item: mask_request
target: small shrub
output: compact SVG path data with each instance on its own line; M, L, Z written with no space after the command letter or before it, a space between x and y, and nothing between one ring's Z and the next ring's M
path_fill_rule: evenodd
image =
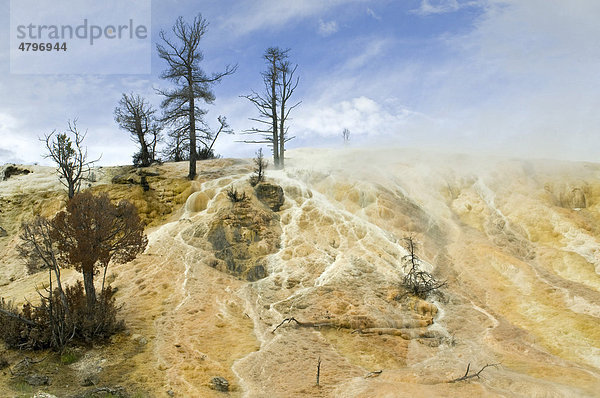
M213 149L209 149L208 147L203 147L197 151L197 159L200 160L216 159L220 158L220 155L215 154Z
M226 193L229 199L234 203L241 202L247 199L245 192L239 193L238 193L237 189L233 188L233 186L230 186Z
M0 335L8 348L19 349L41 349L52 348L58 350L62 349L71 339L87 342L103 340L124 328L124 322L116 319L117 309L112 289L108 287L97 299L95 308L90 310L88 306L83 285L79 280L75 285L69 286L64 290L68 311L63 304L58 289L53 292L52 300L42 295L38 306L28 303L24 304L20 311L11 303L0 298Z

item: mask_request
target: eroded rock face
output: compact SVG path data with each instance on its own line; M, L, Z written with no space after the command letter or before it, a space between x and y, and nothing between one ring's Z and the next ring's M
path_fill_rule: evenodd
M545 190L553 196L555 201L558 206L565 208L578 209L587 208L589 204L585 195L590 193L590 187L585 183L576 183L574 184L570 183L564 184L566 183L553 184L549 183L545 185Z
M279 211L284 202L284 195L282 187L278 185L271 183L267 182L263 182L255 186L255 190L257 198L272 210L276 212Z
M231 204L231 208L225 208L218 211L209 225L206 238L211 244L217 259L222 260L225 264L215 264L217 268L247 280L254 281L267 277L266 265L264 261L265 256L274 252L279 248L281 231L278 216L271 211L263 208L257 203L248 199L243 201Z

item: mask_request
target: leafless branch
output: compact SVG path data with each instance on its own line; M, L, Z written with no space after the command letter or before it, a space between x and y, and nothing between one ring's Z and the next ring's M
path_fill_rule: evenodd
M474 378L480 378L480 375L486 368L491 367L496 367L500 365L500 363L488 364L484 366L477 372L470 375L469 376L470 366L470 362L467 367L466 371L464 375L455 379L448 381L448 383L453 383L468 380Z

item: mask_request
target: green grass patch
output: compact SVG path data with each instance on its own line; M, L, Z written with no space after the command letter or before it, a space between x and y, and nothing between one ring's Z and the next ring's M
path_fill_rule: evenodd
M72 364L73 363L79 360L81 356L80 354L73 350L67 350L61 354L60 359L61 364L66 365Z

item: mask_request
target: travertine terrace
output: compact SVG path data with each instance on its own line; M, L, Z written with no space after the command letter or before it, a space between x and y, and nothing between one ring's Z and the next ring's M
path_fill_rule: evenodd
M265 397L379 397L484 396L571 397L597 396L600 386L600 170L599 164L468 156L394 149L358 149L289 151L285 170L267 170L268 182L283 188L284 203L276 212L259 200L249 184L251 161L221 159L198 163L199 176L194 182L185 181L186 163L153 166L147 178L151 190L145 193L137 183L137 170L126 168L99 169L90 189L108 191L113 198L129 198L138 206L148 225L149 246L133 263L111 267L109 273L128 331L86 351L83 361L100 364L99 384L119 385L145 396L223 396L209 387L212 377L221 376L230 382L230 396ZM51 168L28 166L33 172L0 182L0 224L9 234L0 239L0 295L18 301L35 298L35 285L43 282L45 274L27 275L14 250L20 222L33 214L51 215L63 206L64 196ZM447 283L441 294L422 300L404 295L400 283L402 276L403 236L416 236L425 267ZM497 364L470 381L447 383L463 375L469 362L474 372L487 364ZM17 395L9 373L0 376L0 395ZM232 186L249 197L243 206L230 201L225 192ZM57 374L45 391L59 395L68 389ZM314 385L318 357L321 361L320 386ZM242 258L244 267L262 266L259 273L235 266ZM304 324L286 323L273 330L290 316ZM77 362L64 370L77 373ZM78 276L66 271L67 281Z

